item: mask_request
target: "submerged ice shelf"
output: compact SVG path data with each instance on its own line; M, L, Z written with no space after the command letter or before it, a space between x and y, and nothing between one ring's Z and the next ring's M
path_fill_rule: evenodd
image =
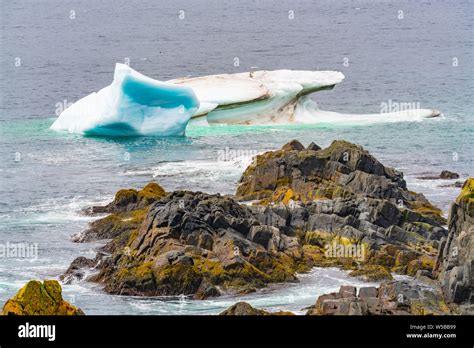
M343 114L320 110L308 95L314 92L331 89L344 79L344 74L334 71L294 71L290 70L258 71L234 74L224 74L190 78L181 78L162 82L141 74L126 65L116 64L113 83L108 86L81 99L65 110L52 125L52 129L84 134L108 136L120 136L143 135L165 136L184 135L185 129L190 120L207 124L277 124L300 123L361 123L415 121L425 118L440 116L440 112L433 109L419 109L380 114Z

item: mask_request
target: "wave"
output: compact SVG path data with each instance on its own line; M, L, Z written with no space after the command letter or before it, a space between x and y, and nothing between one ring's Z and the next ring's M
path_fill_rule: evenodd
M92 198L80 196L74 197L64 197L44 199L40 203L21 208L16 211L1 215L4 225L10 224L15 226L19 225L40 224L42 223L47 224L70 223L76 222L79 223L86 223L95 220L99 216L87 216L82 213L82 209L95 205L100 205L108 203L113 198L109 196L103 196Z

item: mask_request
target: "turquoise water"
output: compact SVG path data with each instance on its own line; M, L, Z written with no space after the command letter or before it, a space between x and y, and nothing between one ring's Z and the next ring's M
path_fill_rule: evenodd
M73 244L69 237L85 228L91 219L80 214L79 209L110 200L119 188L140 187L153 179L168 190L187 189L210 192L233 193L242 172L256 153L277 148L292 139L298 139L306 145L313 141L324 147L336 139L344 139L362 145L386 165L404 171L410 189L422 192L445 212L459 189L443 186L454 181L419 180L418 176L438 173L445 169L458 172L463 179L473 174L473 52L472 1L449 2L445 1L400 1L396 6L387 1L293 2L253 1L228 2L212 1L192 5L186 2L124 1L110 2L2 1L2 22L0 140L0 243L38 243L38 259L0 258L0 304L14 294L29 278L57 278L78 255L93 257L97 243ZM314 94L313 99L325 110L357 113L379 113L381 103L390 101L419 103L420 108L435 108L443 112L443 117L416 122L347 124L330 124L275 126L188 126L185 137L163 138L111 138L89 137L50 131L58 104L71 102L110 83L115 62L122 62L127 56L137 71L158 79L215 73L248 71L252 68L329 69L342 71L347 78L333 90ZM82 283L64 287L65 295L88 313L129 314L190 314L215 313L234 302L235 298L206 301L144 299L109 296L92 284ZM318 294L337 289L340 284L359 282L336 270L317 270L303 278L300 284L283 286L251 295L247 300L261 308L298 310L313 303ZM180 8L187 12L184 21L177 18ZM294 10L295 20L289 21L288 10ZM69 20L70 9L76 12L76 20ZM404 10L404 20L397 19L398 10ZM233 66L235 56L240 57L240 67ZM21 66L15 66L15 57L21 57ZM349 66L343 64L343 57L349 57ZM453 67L453 56L460 63Z

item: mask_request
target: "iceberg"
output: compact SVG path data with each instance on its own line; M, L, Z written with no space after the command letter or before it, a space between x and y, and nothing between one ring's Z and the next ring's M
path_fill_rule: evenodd
M172 80L168 82L184 86L188 86L194 90L201 103L199 110L193 115L193 119L206 117L208 123L243 124L295 123L295 110L301 97L317 91L331 89L344 79L344 74L334 71L305 71L277 70L275 71L258 71L234 74L224 74L192 78L184 78Z
M436 109L413 109L375 114L344 114L335 112L320 110L315 102L309 98L310 93L332 89L344 79L344 75L336 71L307 71L277 70L275 71L258 71L234 74L224 74L190 78L183 78L167 81L170 83L187 86L194 90L201 104L197 112L192 116L192 121L206 124L255 124L321 123L338 124L365 124L394 122L417 121L427 118L436 117L442 114Z
M295 111L295 119L298 123L317 124L344 125L364 125L385 123L408 122L418 122L424 119L433 118L440 116L441 112L435 109L409 108L402 110L370 114L352 114L327 111L319 109L315 101L306 96L299 99Z
M184 135L186 126L190 121L202 124L256 124L320 123L339 124L365 124L391 122L417 121L427 118L439 116L440 112L433 109L414 109L376 114L345 114L320 110L315 102L308 97L311 93L331 89L344 80L344 75L336 71L295 71L291 70L257 71L241 73L179 78L162 82L143 75L124 64L116 64L113 82L108 86L83 98L62 112L51 128L76 133L111 136L150 135L161 136Z
M90 135L111 136L131 136L142 135L165 136L184 135L185 129L191 117L199 108L199 101L192 89L186 86L181 86L156 80L139 73L126 65L117 63L115 69L113 82L108 86L81 99L63 111L51 127L53 129Z

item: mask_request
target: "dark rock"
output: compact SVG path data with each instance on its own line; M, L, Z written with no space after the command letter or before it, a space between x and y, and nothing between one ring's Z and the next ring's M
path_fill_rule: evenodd
M73 261L66 271L60 278L65 284L67 284L84 279L86 274L87 270L93 268L97 263L97 261L93 259L89 259L85 257L80 256Z
M385 235L389 238L396 241L403 242L407 242L409 238L407 231L395 225L392 225L385 230Z
M362 298L373 298L377 297L377 288L373 287L361 287L359 291L359 297Z
M321 147L316 144L313 142L312 142L308 145L307 150L317 151L322 149L321 148Z
M449 170L443 170L440 174L435 176L431 175L419 177L419 179L430 180L445 179L457 179L460 177L458 173L447 171Z
M324 294L318 297L316 304L308 310L307 315L407 315L411 314L416 315L450 314L449 308L444 302L440 290L436 289L428 290L418 285L404 281L391 281L382 283L378 289L374 287L364 287L359 290L359 296L349 296L345 289L350 287L341 286L339 293ZM350 294L354 294L351 289Z
M92 214L105 213L112 213L125 212L133 210L145 208L147 206L166 195L166 193L161 186L153 182L151 182L145 186L142 190L124 189L117 192L113 201L105 206L95 206L90 208L86 211Z
M249 238L250 240L263 246L267 248L269 242L275 234L279 234L279 230L272 226L268 226L264 225L262 226L254 226L250 229Z
M236 202L230 198L217 195L210 195L198 192L176 191L157 201L146 209L139 225L133 225L132 229L122 229L122 220L118 219L117 223L104 230L94 229L96 237L110 237L112 230L115 236L105 247L111 254L107 261L100 263L97 269L99 273L94 279L105 284L105 289L108 293L127 295L194 295L199 298L216 296L227 289L258 288L272 282L296 281L295 274L302 260L293 257L301 257L301 247L294 237L287 236L276 227L260 224L251 209ZM289 218L286 208L280 211L276 208L268 213ZM101 224L107 217L91 224Z
M451 207L448 223L449 232L447 238L442 241L438 257L435 264L434 271L441 283L444 295L447 301L452 302L467 307L474 302L474 193L474 178L469 178L464 184L461 193Z
M444 223L440 210L430 204L423 195L408 191L402 173L383 165L361 147L344 141L334 141L329 147L315 151L314 145L310 150L293 143L283 146L281 150L267 152L256 157L251 165L246 169L241 178L236 194L238 200L258 200L262 203L273 202L282 202L287 205L294 201L311 202L318 198L335 199L339 197L354 199L359 196L381 200L380 205L380 223L383 228L400 223L401 216L399 209L408 209L418 216L425 216L437 222Z
M219 315L224 316L256 316L279 315L294 315L293 313L280 311L281 312L270 312L253 308L251 305L245 302L238 302L219 314Z
M459 178L459 174L445 170L443 171L442 171L440 175L440 179L457 179Z
M356 297L357 290L356 287L352 286L341 286L339 292L340 297L343 298L349 298Z
M95 274L89 279L105 285L105 291L113 294L154 296L161 295L194 295L197 299L261 288L270 283L297 281L297 272L304 272L315 266L333 266L351 270L351 275L370 280L392 279L391 272L414 275L432 266L432 257L446 232L442 225L443 219L439 210L431 205L423 195L408 191L402 173L383 165L361 147L344 141L336 141L323 150L312 144L306 149L298 142L292 141L280 150L259 155L243 174L237 193L239 199L260 199L260 204L248 205L240 204L233 198L199 192L177 191L166 194L156 184L146 187L141 191L130 190L120 191L113 202L106 206L112 214L91 223L88 229L74 239L79 242L109 239L101 251L105 254L94 260ZM365 313L372 304L342 302L337 313ZM79 279L84 276L79 260L68 272L69 277ZM325 254L329 245L343 250L342 254ZM325 308L330 311L337 309L328 303Z
M204 300L202 299L207 299L213 297L217 297L221 295L221 294L218 288L208 283L207 281L203 281L194 296L195 299Z
M287 151L295 150L297 151L301 151L305 149L303 145L297 140L292 140L283 146L282 149L286 150Z
M227 316L231 315L234 316L242 316L269 315L269 312L253 308L251 305L245 302L238 302L218 315Z

